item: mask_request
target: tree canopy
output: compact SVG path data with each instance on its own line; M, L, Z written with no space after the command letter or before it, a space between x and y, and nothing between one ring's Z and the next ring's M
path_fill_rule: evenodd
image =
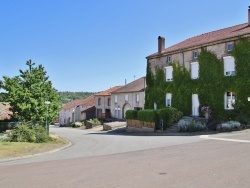
M9 102L13 113L13 118L24 121L40 121L45 122L47 116L49 121L54 121L58 117L58 113L61 106L60 102L60 98L56 89L52 85L51 81L47 80L50 78L46 75L47 73L42 65L35 66L35 64L30 60L25 63L28 67L28 70L19 70L20 75L10 78L4 75L3 79L2 88L7 92L4 96L4 101ZM45 101L50 101L50 104L45 104Z

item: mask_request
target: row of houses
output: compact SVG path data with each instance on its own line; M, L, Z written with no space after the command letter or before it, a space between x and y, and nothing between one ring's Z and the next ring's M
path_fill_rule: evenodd
M134 81L123 86L115 86L106 90L91 96L85 99L81 99L73 100L63 106L59 114L59 123L62 125L68 125L72 123L72 122L81 121L87 120L93 118L100 118L107 119L111 118L116 119L124 119L126 115L126 111L130 109L140 110L144 108L145 94L145 90L146 84L145 77L142 77Z
M223 73L225 78L234 76L241 73L237 72L235 59L231 54L235 44L241 39L250 37L250 7L248 10L248 22L246 23L206 33L192 37L174 45L166 48L165 45L165 38L161 36L158 37L158 51L146 57L148 63L151 71L154 75L156 72L156 68L161 69L165 72L165 82L176 82L173 78L173 66L176 62L190 72L190 76L192 80L199 80L200 64L198 60L202 49L211 52L217 56L217 58L223 62ZM63 107L60 113L60 124L68 124L75 121L80 121L86 119L95 117L100 118L111 118L111 117L119 119L125 118L125 114L128 109L133 109L140 110L144 108L145 98L145 88L146 86L145 77L143 77L123 86L117 86L89 97L89 98L81 100L75 100L63 106ZM224 110L234 110L234 105L237 101L237 91L228 89L224 92L224 96L220 97L224 102ZM193 92L190 98L191 103L192 103L190 111L192 116L199 116L200 101L198 93ZM166 106L172 106L174 100L181 100L168 91L165 95ZM247 100L250 101L250 95ZM154 105L156 108L157 104Z

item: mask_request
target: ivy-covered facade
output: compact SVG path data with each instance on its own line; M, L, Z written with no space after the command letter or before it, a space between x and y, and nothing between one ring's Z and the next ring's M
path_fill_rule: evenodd
M250 118L250 71L250 23L247 23L203 34L186 40L171 47L165 48L165 40L162 36L158 38L158 52L147 57L147 71L146 80L147 84L145 100L145 109L162 108L169 106L174 107L182 111L184 115L201 116L201 106L209 106L213 118L224 120L234 119L246 123Z

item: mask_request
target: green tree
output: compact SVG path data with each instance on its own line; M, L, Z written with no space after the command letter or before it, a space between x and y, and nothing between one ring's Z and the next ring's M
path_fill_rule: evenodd
M30 60L25 63L30 69L23 71L19 69L20 75L10 78L6 76L3 77L3 81L2 88L6 91L6 95L4 95L4 101L9 102L13 112L13 117L23 121L36 121L45 122L47 117L49 122L53 121L58 117L58 113L61 106L60 103L60 98L56 89L52 87L52 83L48 79L49 77L47 76L43 66L39 64L36 68L34 63ZM45 101L50 101L49 106L46 106Z

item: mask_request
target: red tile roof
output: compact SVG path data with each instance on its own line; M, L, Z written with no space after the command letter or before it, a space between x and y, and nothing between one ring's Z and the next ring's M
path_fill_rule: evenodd
M144 91L145 87L145 77L142 77L138 79L132 82L131 82L117 90L111 93L122 93L135 92Z
M84 99L77 99L70 102L64 105L63 105L62 109L64 110L68 110L73 108L79 105L90 106L94 106L95 104L94 95L92 95Z
M111 94L111 92L113 92L117 90L123 86L116 86L114 87L113 87L109 89L96 94L93 96L110 96Z
M181 42L167 48L162 51L162 53L168 53L170 54L176 51L180 50L184 50L187 48L203 45L208 44L214 42L219 42L220 40L229 39L235 37L244 36L242 35L250 34L250 26L248 26L248 23L244 23L246 24L242 24L226 28L210 32L199 35L185 40ZM151 55L147 57L145 57L149 59L159 54L157 53L155 53Z

